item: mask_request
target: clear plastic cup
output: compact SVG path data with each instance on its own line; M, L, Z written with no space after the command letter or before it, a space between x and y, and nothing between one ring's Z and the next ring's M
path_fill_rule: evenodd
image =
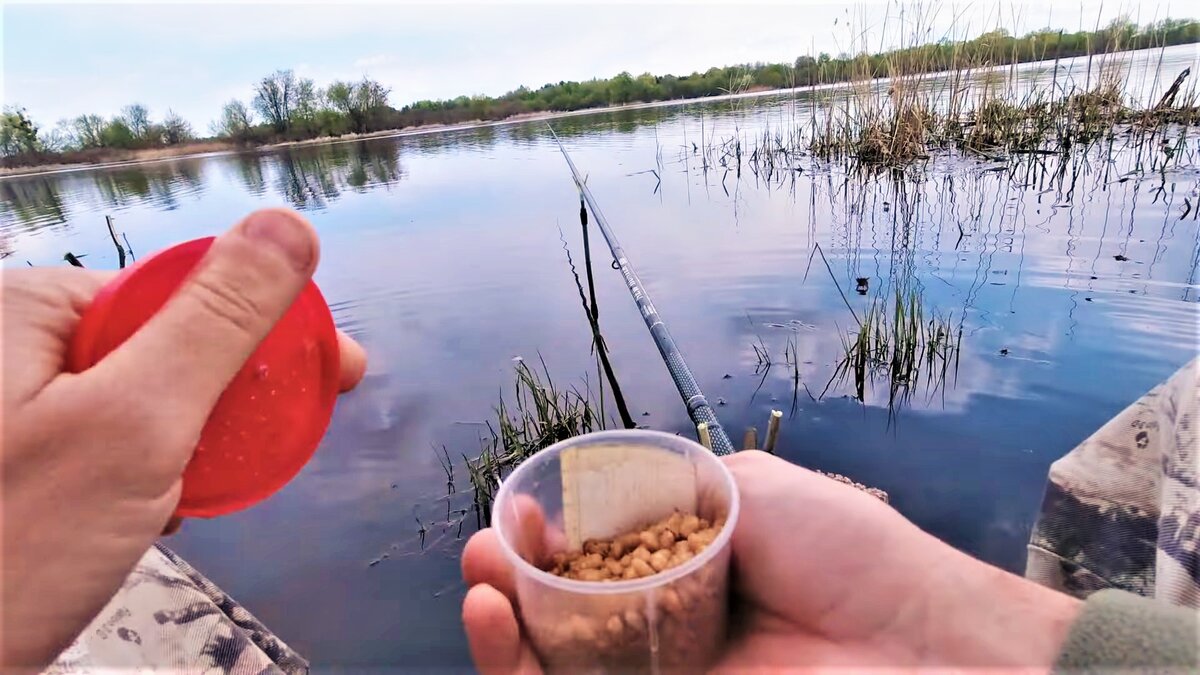
M711 663L723 646L727 621L728 578L731 534L738 518L739 496L731 474L712 452L688 439L656 431L624 430L592 433L562 441L527 459L502 483L494 503L493 520L503 550L514 567L521 622L544 666L553 671L591 672L604 671L696 671ZM685 563L642 578L614 581L582 581L548 573L553 554L573 549L588 539L612 538L666 518L677 510L692 513L714 524L723 519L725 523L708 546Z

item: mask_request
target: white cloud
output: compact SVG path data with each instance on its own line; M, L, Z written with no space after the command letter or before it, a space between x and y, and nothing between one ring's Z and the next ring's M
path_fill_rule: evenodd
M395 56L388 54L375 54L357 59L353 62L352 67L366 69L385 65L396 61Z

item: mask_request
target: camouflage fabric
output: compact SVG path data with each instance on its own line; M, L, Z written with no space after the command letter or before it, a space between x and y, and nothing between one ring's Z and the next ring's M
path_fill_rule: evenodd
M1200 359L1196 359L1126 409L1087 440L1051 466L1042 509L1029 543L1026 577L1081 598L1101 589L1114 588L1188 607L1200 606L1200 492L1197 485L1200 469L1196 426L1200 419Z
M269 631L256 618L165 546L158 544L147 551L111 601L45 673L49 674L113 672L145 673L166 671L209 674L252 673L305 673L309 664Z

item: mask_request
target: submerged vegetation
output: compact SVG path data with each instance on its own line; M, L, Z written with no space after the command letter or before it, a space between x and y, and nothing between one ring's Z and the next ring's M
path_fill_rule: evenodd
M877 298L871 302L856 331L842 337L843 354L830 379L830 383L852 377L856 399L866 402L866 386L877 377L888 383L888 409L892 410L907 399L919 385L934 394L945 385L947 377L957 374L962 335L961 317L957 326L951 313L942 317L936 310L927 310L922 294L916 288L905 291L897 289L890 302Z
M1017 37L1000 28L971 39L930 41L929 30L914 30L908 44L889 51L799 56L793 63L756 63L712 68L682 76L622 73L610 78L549 83L535 89L523 86L497 97L477 95L437 101L423 100L396 108L389 101L391 89L376 80L336 81L323 87L284 68L254 82L249 99L225 102L210 128L212 136L236 144L249 145L395 130L426 125L502 120L521 115L571 111L624 104L698 98L733 93L848 83L857 88L882 78L892 78L894 85L866 96L859 90L856 103L822 104L825 120L803 145L792 139L775 139L774 150L809 149L825 157L847 153L867 161L886 162L921 156L930 142L954 142L973 146L1003 145L995 135L1040 138L1039 120L1076 117L1085 128L1114 119L1134 122L1137 115L1113 105L1107 85L1087 86L1084 98L1067 97L1064 110L1040 110L1052 103L1034 96L1021 101L978 101L972 118L959 97L962 78L981 70L1037 61L1101 55L1124 50L1157 48L1200 41L1200 21L1168 19L1140 26L1122 18L1094 31L1069 32L1042 29ZM195 134L188 123L171 110L156 124L145 105L133 104L111 118L86 113L46 130L18 105L9 106L0 120L0 165L8 167L74 161L98 161L125 157L118 151L159 149L191 141ZM957 74L949 91L931 92L921 86L925 75L945 71ZM949 93L950 110L939 110L932 101ZM1190 120L1195 121L1194 100L1173 106L1192 109ZM1019 102L1021 111L1038 111L1031 116L1004 107ZM766 144L760 144L757 153L770 152Z

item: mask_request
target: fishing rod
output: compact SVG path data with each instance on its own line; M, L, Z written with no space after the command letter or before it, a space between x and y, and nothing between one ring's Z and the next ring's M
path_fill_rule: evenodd
M711 441L710 447L717 456L731 454L735 449L701 390L635 272L588 187L580 175L569 154L551 125L546 123L567 163L582 199L586 202L609 247L618 270L622 275L666 365L674 383L686 406L690 417L700 430L703 439L705 429Z

